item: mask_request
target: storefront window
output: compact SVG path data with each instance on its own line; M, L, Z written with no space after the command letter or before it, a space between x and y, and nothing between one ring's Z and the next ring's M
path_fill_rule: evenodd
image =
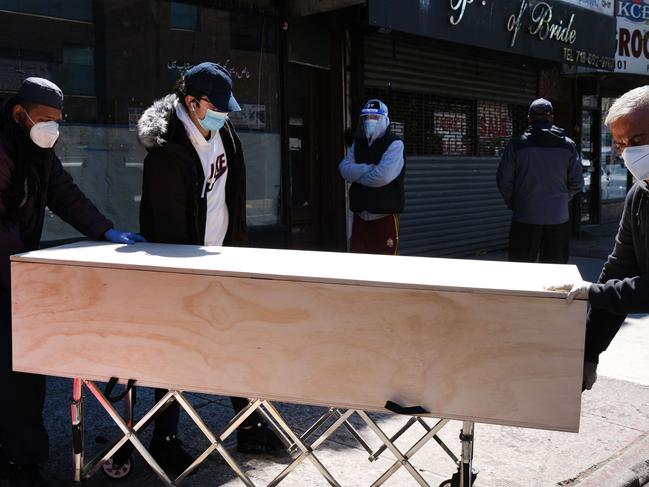
M88 21L92 20L92 0L0 0L0 10L24 13L75 20Z
M388 104L393 130L404 139L407 154L414 155L467 156L500 157L512 136L523 132L527 125L526 107L501 103L441 97L427 94L402 92L368 88L366 92L366 98L380 98Z
M94 48L91 46L64 46L63 51L63 62L60 68L60 72L54 74L61 82L61 86L65 88L67 93L71 94L88 96L95 95L95 75Z
M620 153L613 144L610 130L603 122L601 125L601 148L600 193L602 201L619 200L624 199L627 191L627 171ZM602 98L602 114L607 113L615 98Z
M154 101L173 91L173 84L188 67L203 61L213 61L224 65L232 76L235 95L243 110L231 117L243 144L247 173L247 218L249 226L278 224L281 164L279 86L279 63L276 46L278 24L274 5L272 1L228 2L223 8L205 7L183 2L156 1L154 7L142 1L116 3L109 0L23 1L0 0L0 97L5 98L15 93L24 77L38 76L50 79L62 88L66 97L64 111L66 119L56 150L64 166L99 209L119 227L137 230L143 161L146 153L137 138L137 119ZM43 239L51 240L75 237L80 234L48 212ZM82 17L89 22L67 22L52 18L54 8L62 17L72 4L79 6L76 17ZM18 12L40 13L49 17L26 16Z
M171 27L179 29L196 30L198 23L198 6L178 1L171 1Z
M513 107L509 107L507 104L488 102L478 102L478 153L481 155L487 155L500 156L503 152L506 146L513 134Z
M593 218L592 212L593 192L596 186L593 183L593 178L596 173L596 162L593 157L594 142L592 141L594 117L592 112L588 110L582 110L581 138L580 142L581 152L582 173L584 182L580 196L581 220L583 222L590 222Z

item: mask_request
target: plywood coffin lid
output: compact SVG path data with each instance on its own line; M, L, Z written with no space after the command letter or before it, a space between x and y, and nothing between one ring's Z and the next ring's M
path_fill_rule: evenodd
M575 265L537 264L420 257L373 255L326 252L228 247L208 247L143 243L128 246L103 242L78 242L62 246L15 255L11 257L12 261L116 268L282 280L421 289L565 298L566 292L552 292L544 289L545 285L579 282L581 277Z

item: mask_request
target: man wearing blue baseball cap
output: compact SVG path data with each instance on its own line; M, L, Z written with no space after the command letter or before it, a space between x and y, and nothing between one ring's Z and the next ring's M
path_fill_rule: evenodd
M405 202L404 182L405 172L404 142L391 132L387 106L381 100L373 99L367 102L361 111L359 123L352 147L338 166L343 179L351 184L349 194L350 209L354 214L350 247L350 252L397 255L399 246L399 215L403 211Z
M138 123L139 140L149 152L144 161L143 186L140 210L140 230L150 242L215 246L246 246L247 241L245 200L246 196L245 163L240 139L228 117L228 113L241 110L233 94L231 74L223 67L213 62L203 62L189 69L176 85L175 92L157 101L145 111ZM178 403L173 403L156 419L150 451L164 469L177 475L184 471L193 461L176 436L179 418ZM285 447L258 414L253 414L237 431L237 449L245 453L273 453ZM231 398L234 409L238 412L249 403L245 398ZM155 399L160 400L167 391L156 388Z
M550 101L539 97L530 104L528 115L529 126L523 134L512 139L505 149L497 173L497 184L507 206L513 211L509 240L509 261L521 262L566 263L569 255L570 228L569 217L569 202L575 194L579 193L583 185L581 160L574 143L561 128L553 125L553 107Z
M74 183L71 177L64 169L54 150L58 138L64 98L58 86L46 79L31 77L24 80L17 94L5 100L0 111L0 386L4 398L0 403L0 476L8 477L11 486L27 485L35 487L49 485L38 466L48 459L48 435L43 422L42 413L45 396L45 380L43 376L12 372L11 355L11 311L9 255L39 248L46 206L65 221L90 238L129 244L144 240L139 235L114 229L112 223L104 217Z

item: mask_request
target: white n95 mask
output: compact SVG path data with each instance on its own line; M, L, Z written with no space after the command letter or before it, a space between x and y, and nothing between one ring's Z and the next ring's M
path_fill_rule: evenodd
M35 124L30 131L30 138L39 147L46 149L52 148L56 142L59 136L59 126L57 122L51 121L46 122L40 122Z
M641 146L626 147L622 153L622 157L629 172L638 180L643 180L649 178L649 145L639 145Z
M59 136L59 125L56 121L41 122L35 123L25 110L25 113L31 122L34 124L30 130L30 138L39 147L46 149L52 148L56 142Z

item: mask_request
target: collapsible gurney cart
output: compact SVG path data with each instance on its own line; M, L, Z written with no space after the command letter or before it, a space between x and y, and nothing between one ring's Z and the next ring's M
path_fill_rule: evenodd
M81 391L87 386L125 435L104 454L107 459L129 440L167 485L173 484L138 440L138 432L171 400L177 400L211 442L191 469L217 450L246 485L254 485L221 444L244 418L258 408L283 434L286 442L297 446L297 461L310 460L331 485L339 485L314 452L337 427L352 427L346 420L356 412L397 459L395 464L375 485L403 465L422 486L425 482L407 460L427 441L433 439L448 419L464 420L464 459L470 464L473 422L570 431L578 431L586 303L567 304L560 293L543 291L544 283L573 282L581 277L573 266L236 248L146 244L123 246L105 243L79 243L12 257L13 341L14 370L74 378L73 418L77 439L82 437ZM94 384L114 376L136 380L139 386L167 388L172 391L140 420L129 426ZM385 410L388 400L401 407L418 407L424 416L442 418L409 451L401 453L366 413ZM185 399L182 391L256 398L219 434L212 433ZM329 406L334 423L311 444L299 438L276 410L271 401ZM93 473L100 463L84 463L82 450L74 456L78 481ZM291 464L272 485L282 480L292 469ZM468 467L463 486L469 486Z

